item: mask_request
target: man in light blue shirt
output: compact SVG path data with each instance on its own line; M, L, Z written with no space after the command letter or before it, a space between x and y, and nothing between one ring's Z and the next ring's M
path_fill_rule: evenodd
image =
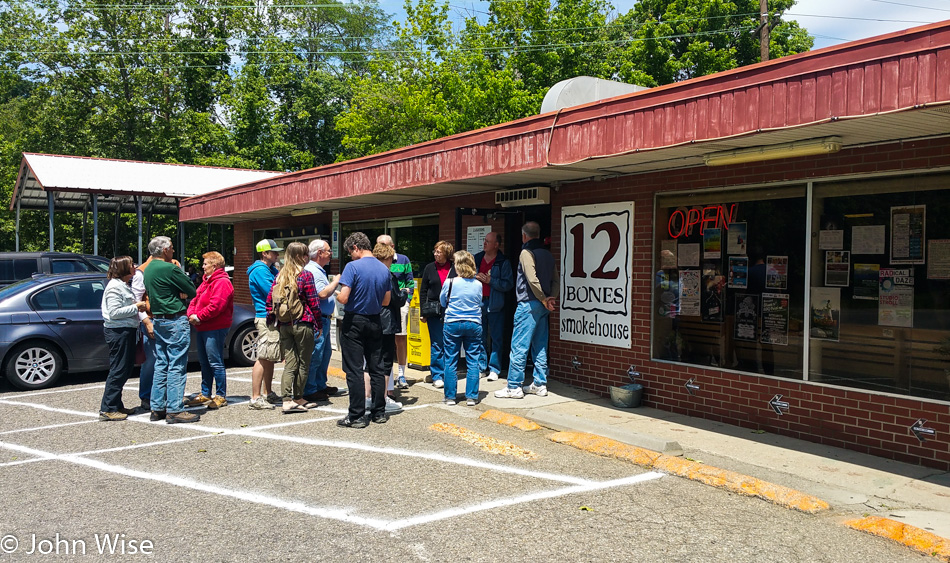
M333 282L329 281L325 269L332 257L332 252L327 241L318 239L310 242L309 249L310 260L304 269L313 273L316 288L320 298L320 312L322 316L324 329L320 335L316 336L306 385L304 391L304 397L307 401L320 402L327 402L330 396L341 394L339 388L327 385L327 372L332 352L330 323L336 304L334 292L339 282L339 275Z

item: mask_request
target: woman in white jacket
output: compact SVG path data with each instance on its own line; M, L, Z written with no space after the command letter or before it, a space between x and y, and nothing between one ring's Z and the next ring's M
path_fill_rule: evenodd
M101 311L104 322L104 335L110 351L110 368L101 402L99 420L104 421L124 420L136 411L124 407L122 401L122 391L134 368L136 336L139 323L138 312L145 310L146 305L144 301L135 302L129 283L135 272L133 260L128 255L112 258L107 276L109 280L103 295Z

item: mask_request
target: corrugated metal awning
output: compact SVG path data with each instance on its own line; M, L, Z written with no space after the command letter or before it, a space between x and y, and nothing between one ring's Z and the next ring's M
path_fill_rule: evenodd
M143 208L152 213L175 215L178 211L178 200L281 175L277 172L106 159L72 156L25 153L9 207L14 210L18 201L22 209L48 209L47 193L54 193L55 210L74 211L83 210L89 203L91 195L98 195L98 207L102 211L134 213L136 209L135 196L143 197Z

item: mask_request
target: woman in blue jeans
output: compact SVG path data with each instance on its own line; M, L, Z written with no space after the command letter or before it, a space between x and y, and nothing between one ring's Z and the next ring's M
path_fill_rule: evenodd
M440 301L445 309L443 334L445 363L444 372L444 403L448 405L456 405L457 381L457 368L461 349L464 347L467 367L465 395L468 406L475 406L479 401L479 365L481 357L484 353L482 341L481 310L483 291L481 282L475 279L477 272L473 257L469 252L462 250L454 254L454 263L458 277L450 279L441 287Z
M444 384L443 378L444 368L443 329L443 320L444 314L437 315L424 313L432 302L438 303L441 290L447 279L456 277L456 272L451 262L454 250L453 245L447 241L441 240L434 247L433 254L435 261L428 264L424 269L421 277L420 308L423 313L420 317L421 321L427 325L430 342L430 375L426 378L427 382L431 381L436 388L442 388Z
M226 336L230 328L233 314L233 286L226 271L224 258L220 253L212 251L204 254L202 266L203 273L202 282L197 289L195 298L190 303L187 311L189 323L195 328L198 339L197 348L202 375L201 392L187 402L188 406L205 406L209 409L217 409L227 405L226 372L223 357L223 350ZM211 396L212 383L216 384L216 394Z

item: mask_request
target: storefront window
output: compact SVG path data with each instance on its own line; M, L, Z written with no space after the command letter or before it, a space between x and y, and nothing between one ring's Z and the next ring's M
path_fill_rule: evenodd
M652 336L653 356L657 359L801 379L803 375L805 259L806 186L763 189L707 191L697 193L660 195L656 199L655 269Z
M809 361L809 380L841 385L950 401L950 248L950 222L945 221L950 209L950 179L945 175L815 185L812 212L811 317Z

